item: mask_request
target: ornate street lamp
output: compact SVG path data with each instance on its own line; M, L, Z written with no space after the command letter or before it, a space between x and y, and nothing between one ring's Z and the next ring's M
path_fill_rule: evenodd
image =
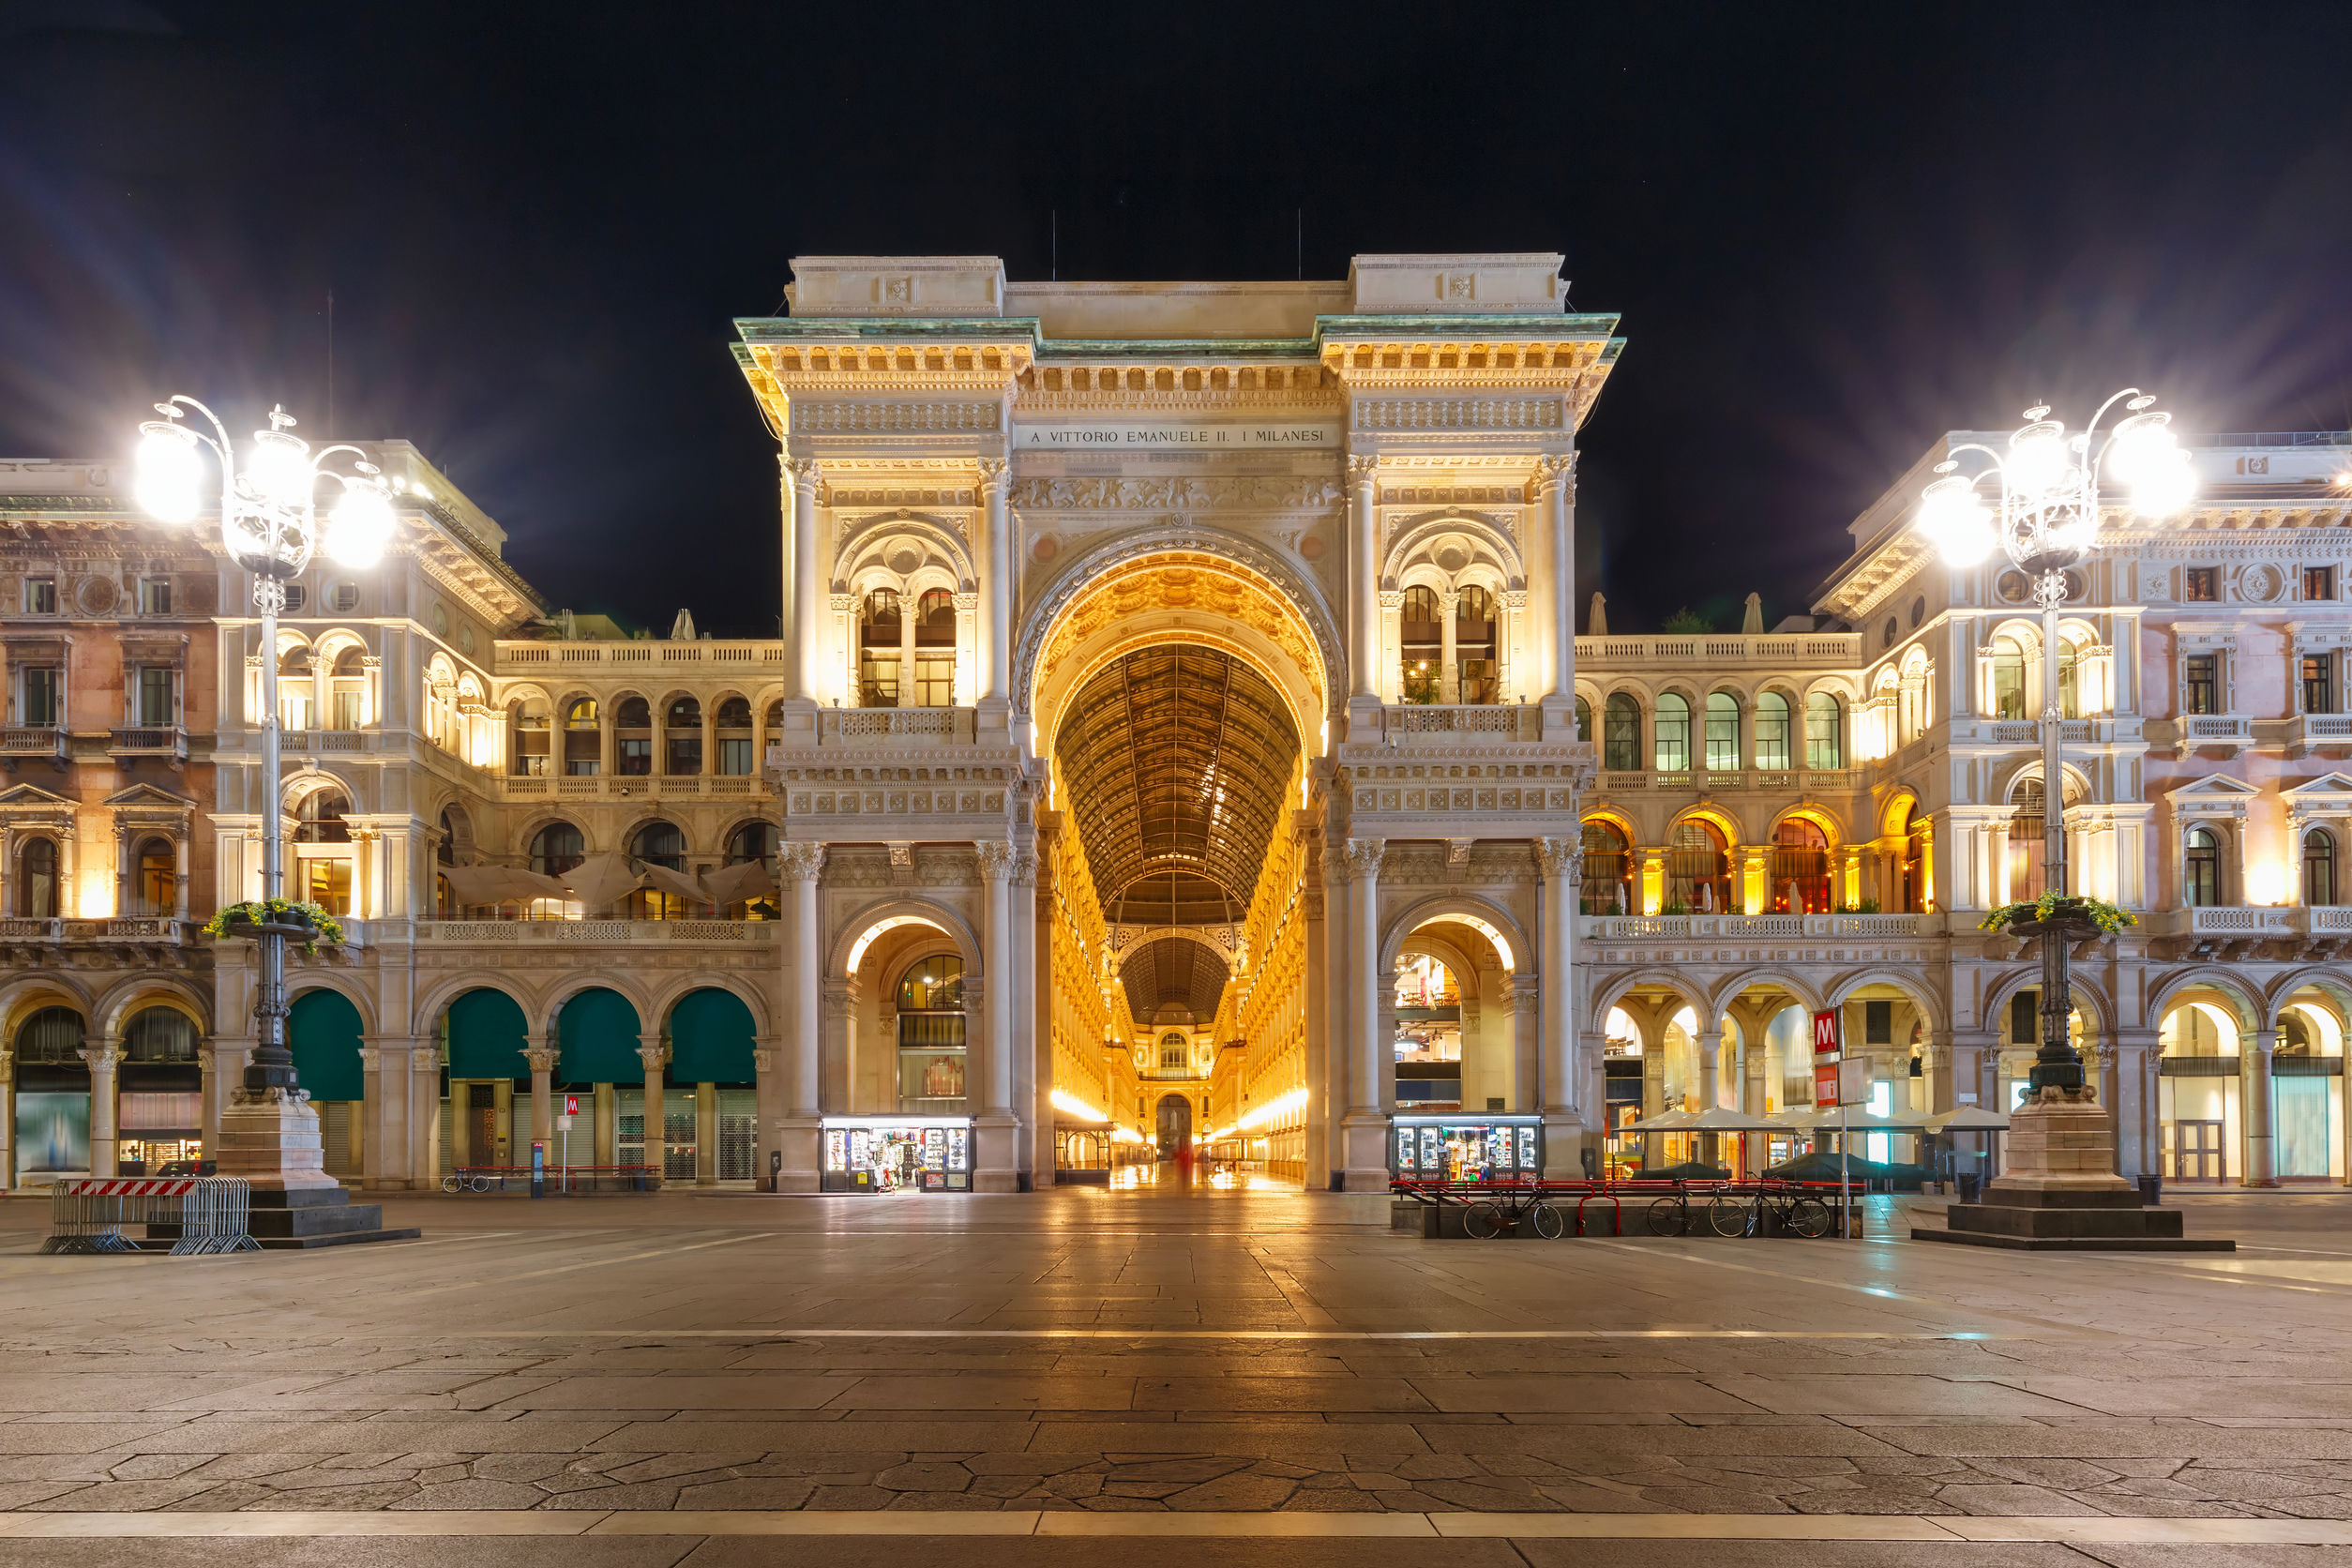
M254 576L252 596L262 627L263 882L264 899L281 897L281 834L277 617L286 604L286 581L305 571L322 542L332 560L357 568L378 562L395 526L387 484L360 447L334 445L314 452L290 430L296 421L278 407L269 415L269 429L255 432L242 462L225 427L210 408L178 394L154 406L164 418L142 424L136 492L140 504L158 520L174 526L194 523L204 504L204 449L211 450L220 468L219 513L222 545L233 562ZM285 943L291 932L278 921L259 924L260 980L255 1006L259 1040L242 1082L256 1096L296 1088L295 1073L286 1042ZM317 519L317 493L325 480L340 490L322 541ZM326 460L343 452L353 455L352 475L329 467ZM190 409L204 415L212 431L181 422Z
M1977 566L1998 548L2031 582L2033 600L2042 611L2043 662L2042 728L2045 887L2047 894L2067 897L2058 613L2069 594L2066 573L2098 546L2104 484L2128 489L2133 511L2150 518L2174 515L2188 504L2196 486L2190 461L2169 428L2170 415L2150 410L2155 399L2133 388L2110 396L2084 430L2070 435L2043 406L2024 411L2028 423L2008 437L2006 453L1974 442L1956 446L1922 493L1917 520L1950 565ZM2043 1037L2028 1084L2036 1100L2045 1087L2077 1093L2084 1085L2083 1063L2071 1039L2070 943L2098 929L2064 907L2048 920L2010 927L2014 933L2043 936ZM1982 453L1990 465L1970 475L1958 473L1960 454ZM2119 401L2126 415L2103 433L2098 427Z

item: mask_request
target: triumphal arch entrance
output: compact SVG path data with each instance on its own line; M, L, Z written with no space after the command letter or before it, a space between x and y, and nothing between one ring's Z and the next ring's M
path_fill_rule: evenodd
M778 444L784 546L781 738L764 760L781 807L785 972L760 1110L784 1190L993 1192L1062 1183L1145 1184L1180 1166L1202 1181L1375 1187L1427 1163L1576 1171L1604 1114L1600 1038L1574 1000L1579 800L1593 749L1576 731L1571 611L1576 435L1620 350L1613 317L1567 314L1558 255L1364 256L1332 283L1016 283L992 258L800 258L785 317L739 321L736 358Z

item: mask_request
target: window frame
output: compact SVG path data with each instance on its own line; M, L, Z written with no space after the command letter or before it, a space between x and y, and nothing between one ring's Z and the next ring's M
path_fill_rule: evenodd
M2180 837L2181 854L2180 902L2185 908L2220 907L2225 903L2225 834L2210 823L2193 822L2184 829Z
M2220 572L2219 566L2206 565L2202 566L2183 566L2182 571L2182 603L2221 603Z
M1678 691L1660 692L1653 704L1651 722L1651 756L1654 772L1673 774L1688 773L1692 767L1692 716L1689 699Z
M23 728L64 729L67 703L66 693L65 666L53 664L29 664L20 668L17 685L18 710ZM35 702L37 685L39 690L46 716L37 716Z
M1841 772L1846 765L1845 725L1847 704L1832 692L1817 691L1808 695L1805 701L1805 770L1811 772ZM1826 713L1826 723L1816 724ZM1827 732L1817 734L1817 729Z
M1789 771L1794 767L1792 743L1794 729L1792 706L1787 693L1769 687L1757 694L1753 719L1755 767L1766 771Z
M1742 767L1741 707L1736 694L1719 689L1709 693L1703 701L1702 742L1705 770L1711 774L1734 773ZM1718 732L1727 723L1727 733Z
M2314 825L2303 833L2300 846L2301 865L2301 902L2306 907L2333 908L2338 904L2338 882L2335 835L2323 825ZM2314 867L2325 884L2315 890L2322 896L2314 897ZM2315 844L2319 852L2314 853Z

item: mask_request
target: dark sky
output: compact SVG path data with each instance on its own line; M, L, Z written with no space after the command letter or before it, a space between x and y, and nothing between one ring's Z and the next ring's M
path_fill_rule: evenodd
M994 252L1017 278L1044 275L1053 210L1064 279L1291 277L1302 206L1307 274L1336 278L1355 250L1562 249L1576 309L1621 311L1630 346L1583 438L1584 576L1609 593L1616 629L1647 629L1685 603L1729 626L1751 588L1776 622L1843 556L1843 525L1945 428L2004 425L2037 398L2069 413L2127 381L2153 387L2195 429L2345 429L2352 412L2352 6L2003 6L1000 5L215 5L188 0L0 0L0 455L117 453L155 395L187 389L250 416L281 397L313 434L324 426L327 291L336 304L336 434L412 438L511 532L510 556L553 602L666 627L679 604L722 633L774 628L774 454L725 349L732 316L776 312L793 253Z

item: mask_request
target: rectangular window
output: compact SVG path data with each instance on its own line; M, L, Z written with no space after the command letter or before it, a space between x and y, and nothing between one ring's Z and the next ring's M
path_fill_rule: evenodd
M916 663L916 705L929 707L953 706L955 664L953 653L936 656L918 653Z
M30 614L54 614L57 611L57 592L55 579L49 577L26 579L24 611Z
M724 776L744 777L753 772L753 742L749 737L721 738L718 742L718 773Z
M2215 602L2219 601L2218 583L2218 567L2188 567L2183 570L2183 599L2188 602Z
M2303 711L2308 714L2333 714L2336 710L2335 685L2335 656L2331 654L2304 655L2301 659L2301 689Z
M1686 772L1690 765L1690 722L1688 706L1679 698L1669 694L1662 699L1653 716L1654 761L1657 771L1671 773Z
M615 738L615 759L617 774L626 776L650 776L653 754L653 744L650 735L622 735Z
M166 728L175 723L173 709L173 671L170 667L149 667L138 670L138 725L148 728Z
M1640 722L1638 709L1629 697L1611 698L1605 711L1605 766L1611 771L1630 772L1639 770Z
M333 727L338 730L355 730L361 727L362 701L363 692L355 689L342 689L339 688L332 693L333 708Z
M318 905L338 916L350 914L352 861L342 858L310 858L300 861L305 900Z
M686 736L672 735L668 739L666 774L675 776L691 776L701 775L702 761L702 742L700 735Z
M1757 704L1755 720L1756 766L1764 770L1784 770L1790 766L1789 717L1786 700L1773 693L1766 693Z
M2303 571L2303 596L2306 600L2320 601L2333 601L2336 597L2336 567L2330 566L2306 566Z
M898 705L900 662L896 648L886 650L867 649L861 656L859 705L865 707L894 707Z
M2182 702L2182 713L2190 715L2212 715L2220 712L2218 686L2218 656L2209 654L2189 656L2184 659Z
M2010 1036L2012 1045L2029 1046L2038 1044L2038 1018L2039 997L2037 992L2024 991L2013 997L2010 1009Z
M62 671L54 667L24 669L22 673L22 712L23 725L36 728L54 728L62 725Z
M1891 1000L1864 1000L1864 1043L1872 1045L1892 1045L1892 1003Z
M172 613L172 586L169 579L156 578L141 579L138 585L139 612L143 615L168 615Z
M1707 707L1705 720L1705 767L1711 773L1736 772L1740 767L1739 711L1734 704L1718 702L1711 699Z

